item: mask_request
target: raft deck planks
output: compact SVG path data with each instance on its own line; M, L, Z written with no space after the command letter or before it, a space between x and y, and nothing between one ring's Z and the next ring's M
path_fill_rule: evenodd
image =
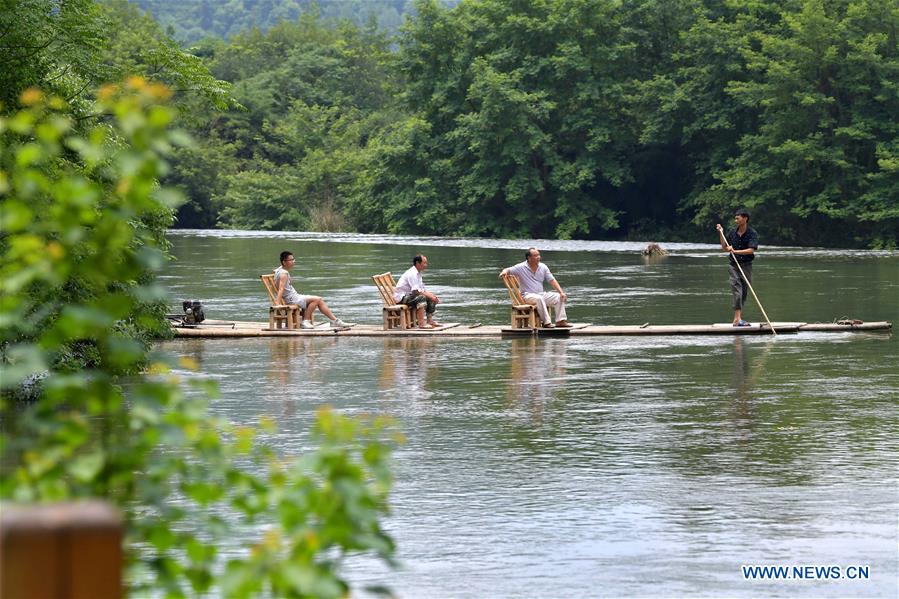
M177 337L213 338L268 337L296 336L309 337L413 337L417 336L438 337L502 337L506 326L492 325L462 325L433 330L423 330L413 329L384 331L380 325L357 325L350 329L337 331L326 329L304 330L269 330L266 322L234 322L234 328L217 326L217 321L208 321L196 327L173 327ZM578 326L567 330L569 336L574 336L719 335L768 335L772 333L767 326L739 327L730 327L719 325L596 325ZM850 325L830 323L774 322L774 328L779 333L877 331L891 331L891 322L879 321Z

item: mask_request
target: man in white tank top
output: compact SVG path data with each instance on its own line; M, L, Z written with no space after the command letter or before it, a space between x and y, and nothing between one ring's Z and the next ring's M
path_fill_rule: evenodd
M274 272L274 282L277 290L275 300L276 304L281 303L298 305L303 312L302 329L314 329L311 317L316 308L330 321L332 328L347 328L346 324L334 315L322 297L306 295L301 295L293 288L289 272L295 264L295 258L292 252L284 251L279 255L281 264Z

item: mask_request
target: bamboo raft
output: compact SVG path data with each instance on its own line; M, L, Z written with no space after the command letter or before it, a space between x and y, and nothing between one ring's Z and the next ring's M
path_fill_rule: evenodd
M735 328L728 323L700 325L603 325L575 324L570 329L513 329L506 326L473 324L467 325L448 323L435 330L403 329L385 330L379 325L359 324L344 330L335 330L324 327L311 330L291 329L269 329L266 322L227 322L206 320L202 324L189 326L173 326L176 337L213 338L273 337L419 337L492 337L537 335L551 337L604 336L719 335L769 335L773 332L766 324ZM849 324L789 322L772 322L776 333L891 331L892 323L885 321Z

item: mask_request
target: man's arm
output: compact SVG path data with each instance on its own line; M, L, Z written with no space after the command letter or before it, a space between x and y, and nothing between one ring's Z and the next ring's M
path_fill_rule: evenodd
M427 299L437 304L440 302L439 298L433 293L428 290L425 286L422 275L419 275L418 280L420 283L420 287L417 291Z
M439 304L440 300L435 294L424 288L423 282L422 287L421 294L427 299L435 303L435 304Z
M740 252L747 255L753 255L758 248L758 237L757 233L754 229L750 229L750 233L749 238L747 241L747 249Z
M733 252L733 249L728 242L725 236L723 227L720 223L715 226L719 234L719 239L722 249L729 252Z
M282 301L282 295L284 290L286 286L287 277L282 275L277 277L277 285L275 297L275 305L284 305Z
M509 267L504 268L500 273L499 277L501 278L507 275L517 275L516 270L520 263Z
M567 294L563 290L560 285L554 277L550 281L550 285L558 292L562 301L567 301Z

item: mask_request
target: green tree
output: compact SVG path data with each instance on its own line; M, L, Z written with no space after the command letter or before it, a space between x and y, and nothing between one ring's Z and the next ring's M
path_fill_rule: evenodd
M384 31L395 31L408 4L408 0L230 0L226 2L219 0L196 0L189 2L170 0L136 0L140 7L152 13L163 26L172 28L173 37L190 44L206 36L231 38L254 27L264 32L284 22L294 22L303 15L310 15L330 21L347 20L361 27L371 23Z
M454 213L439 203L439 195L432 179L428 149L433 143L429 123L418 117L410 117L404 120L387 125L378 134L373 136L360 156L358 175L349 187L347 194L347 218L357 230L364 232L410 233L425 230L431 225L425 221L420 206L429 206L428 216L446 219L442 222L461 224L466 215Z
M9 0L0 11L0 111L14 107L21 92L30 87L38 87L64 98L79 118L85 117L91 106L93 94L100 85L136 74L167 84L176 90L176 100L181 108L182 98L202 96L206 102L219 107L229 106L228 85L211 77L199 59L184 52L162 32L159 26L126 0Z
M736 154L714 174L719 181L697 196L698 218L724 213L738 202L753 207L777 240L813 244L867 244L896 246L899 227L899 174L896 150L899 131L894 116L899 108L899 43L899 5L895 2L871 2L864 0L833 2L806 0L782 12L782 27L773 31L758 29L740 49L752 77L742 80L728 80L725 90L738 106L750 108L755 118L738 139Z
M764 227L765 243L895 246L897 195L895 107L897 2L865 0L625 0L487 0L452 3L416 0L395 45L374 27L326 21L320 12L305 10L297 20L244 31L227 42L207 40L194 49L217 78L230 81L240 106L196 120L191 129L200 142L195 150L182 150L167 181L181 187L191 200L179 213L179 226L320 228L479 236L707 239L708 227L740 204L751 206ZM186 108L191 115L202 112L194 101Z
M148 14L144 13L128 0L102 0L101 11L110 29L98 60L110 66L106 80L117 81L132 75L140 75L150 80L166 84L174 93L175 104L181 111L183 116L190 116L190 112L185 110L191 100L201 97L204 102L197 108L206 109L212 107L223 109L235 104L230 95L230 85L212 76L199 58L181 49Z
M192 129L198 140L198 150L190 153L190 160L178 160L167 182L181 187L191 200L179 211L179 226L215 223L220 226L240 228L342 230L347 227L347 198L356 188L367 143L393 116L391 112L393 78L388 69L390 59L389 40L374 28L361 29L347 22L328 27L310 14L293 23L281 22L264 34L258 28L235 37L229 44L210 47L207 61L212 73L233 80L235 96L242 107L211 115ZM211 220L199 217L212 214Z
M429 122L434 142L423 152L436 192L435 201L414 207L426 232L456 234L572 237L615 228L618 222L612 199L613 190L632 178L626 156L635 141L635 122L621 106L622 95L627 93L627 57L621 46L620 16L615 3L604 0L564 0L557 2L522 0L511 2L463 2L450 12L432 0L416 3L416 17L402 33L399 66L408 84L406 98L410 108ZM437 218L443 212L470 215L462 222ZM421 178L406 183L411 189Z
M103 43L103 21L100 7L92 0L5 0L0 11L0 111L16 107L20 93L28 87L41 87L66 99L76 110L80 108L79 100L84 89L92 85L106 80L106 67L96 58Z
M388 507L390 430L384 420L347 419L323 409L312 434L319 447L298 459L275 455L256 440L257 428L232 426L209 415L204 400L186 395L163 358L151 354L129 333L134 323L145 326L159 321L144 305L162 294L150 281L166 257L158 223L169 221L179 194L156 185L171 149L188 141L170 126L175 113L163 104L170 92L163 86L133 77L124 87L104 86L92 111L94 125L79 130L65 101L32 89L22 94L23 108L0 120L0 221L2 225L0 275L0 416L3 420L0 497L21 502L41 502L100 496L121 507L127 518L128 587L134 593L174 596L215 592L228 596L345 597L350 588L339 572L343 555L369 551L389 562L394 546L379 524ZM243 555L224 561L216 546L230 530L223 516L258 531L242 541ZM194 381L208 395L215 395L215 385ZM72 362L73 351L89 358ZM271 423L260 422L262 430L271 433Z

